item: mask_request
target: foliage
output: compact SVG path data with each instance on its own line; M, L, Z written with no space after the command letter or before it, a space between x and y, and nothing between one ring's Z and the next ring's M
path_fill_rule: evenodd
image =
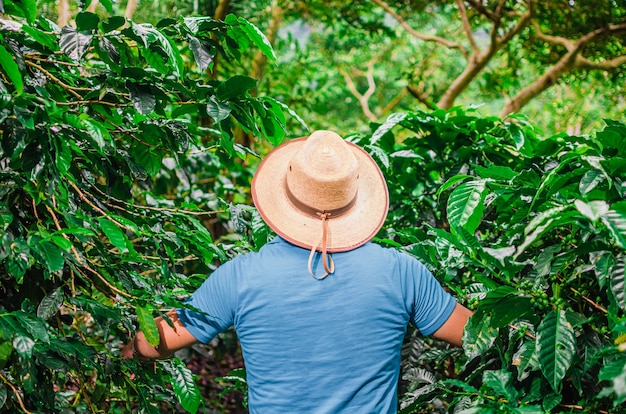
M521 117L507 119L483 118L457 108L450 111L395 113L370 136L353 138L371 150L385 168L391 195L391 211L386 228L387 243L397 245L426 262L443 284L475 310L464 336L464 353L443 350L420 353L423 347L412 342L405 358L405 378L409 383L402 412L426 412L439 405L452 412L622 412L626 398L621 384L626 372L624 271L626 252L626 165L625 124L607 120L604 129L588 136L555 135L541 140L529 122ZM457 367L456 375L450 375L449 358Z
M482 105L480 112L484 117L498 114L506 108L526 114L535 125L550 134L566 131L575 134L601 128L603 117L624 121L624 103L621 92L624 88L623 41L626 26L623 2L601 1L547 2L524 0L490 1L405 1L400 4L376 0L346 2L342 0L324 1L307 0L295 2L275 2L285 10L283 35L275 45L282 59L280 67L270 68L262 84L284 96L285 102L318 128L337 125L343 131L368 132L362 116L380 122L392 112L439 107ZM533 99L519 108L509 105L531 95ZM251 19L263 26L263 16L245 14ZM573 57L566 55L566 48L576 49ZM594 41L586 41L588 33L595 33ZM522 19L526 12L532 14L532 20Z
M240 143L241 132L267 139L258 146L279 144L287 135L285 124L302 122L280 101L263 95L245 65L251 51L259 51L271 61L276 57L267 39L248 20L230 15L222 22L203 17L165 19L152 26L83 12L76 15L76 26L59 27L36 12L35 2L0 2L8 18L0 20L0 318L0 412L158 412L176 405L180 411L197 412L203 403L191 371L178 358L151 364L120 360L119 347L139 326L154 345L158 339L152 318L181 303L221 261L266 242L268 231L249 204L247 190L257 149ZM388 222L377 241L401 248L425 262L448 289L477 312L467 328L464 351L435 347L412 331L405 346L403 412L619 412L624 409L626 368L626 299L624 275L626 241L625 124L607 120L605 128L589 136L559 134L545 138L521 115L503 120L458 109L397 112L368 134L349 137L373 153L388 177L391 206ZM347 118L345 94L333 73L318 68L340 53L307 53L292 57L306 68L264 81L266 88L325 116L314 121L324 127ZM333 31L319 32L310 45L341 46L358 56L368 44L362 28L374 28L381 44L388 30L364 4L340 9L354 30L334 22L349 34L333 43ZM237 371L222 378L245 390L245 373ZM398 63L407 57L384 44L382 57ZM513 80L514 72L493 72L494 79ZM414 8L428 12L430 2L414 2ZM376 98L382 103L391 99L387 92ZM444 18L432 28L446 27Z
M257 81L243 74L240 57L252 47L274 60L274 51L259 30L245 19L231 15L222 22L200 16L164 20L155 25L131 23L116 15L105 19L84 11L76 16L76 26L59 27L36 13L35 2L3 2L4 10L13 18L0 20L0 129L2 134L0 156L0 412L159 412L163 404L196 413L202 402L192 373L177 359L147 365L119 359L119 348L139 326L153 345L159 342L153 317L181 303L220 261L255 246L248 242L243 225L261 221L247 208L233 206L245 199L255 153L234 140L237 131L247 131L276 145L285 137L286 107L271 97L251 97ZM262 232L251 242L263 244ZM230 72L215 70L217 61ZM235 229L240 237L223 237Z

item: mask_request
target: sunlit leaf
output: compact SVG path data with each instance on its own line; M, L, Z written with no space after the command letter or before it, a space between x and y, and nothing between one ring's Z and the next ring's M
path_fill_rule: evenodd
M13 347L18 354L24 358L31 358L32 354L35 343L32 339L26 336L17 335L13 340Z
M276 55L270 42L264 34L255 26L242 17L236 17L236 22L239 23L239 27L246 35L251 42L271 61L276 61ZM235 23L235 15L228 15L225 19L225 23Z
M448 221L453 230L463 227L467 232L471 234L475 232L482 219L485 206L484 202L485 198L485 182L481 180L462 183L454 189L450 195L446 209Z
M99 222L101 228L113 246L117 247L121 253L128 252L127 244L129 241L125 234L123 233L117 225L108 219L103 218L99 220Z
M211 96L207 105L207 114L217 122L220 122L228 117L232 111L232 108L229 102L223 102L218 100L216 96Z
M89 33L78 32L76 29L68 25L68 26L63 27L59 43L61 51L73 60L77 61L81 59L90 45L93 35Z
M602 216L602 220L610 231L617 245L622 248L626 248L626 202L619 202L612 205L608 211Z
M198 388L195 382L193 374L180 360L176 359L171 361L171 365L169 369L172 379L172 387L178 400L185 410L193 414L197 412L202 400L202 397Z
M16 89L18 93L22 93L23 89L23 81L21 73L17 64L14 60L12 55L8 52L4 46L0 44L0 65L10 80L13 85Z
M207 43L202 42L197 38L192 36L189 40L189 46L192 51L197 65L200 70L204 71L212 65L214 57L214 54L211 50Z
M46 295L41 301L37 309L37 316L42 319L47 319L56 314L63 303L64 299L63 291L61 287L55 289Z
M389 115L385 122L380 126L376 130L372 135L370 139L370 145L374 145L377 141L394 127L404 120L406 117L406 113L396 113Z

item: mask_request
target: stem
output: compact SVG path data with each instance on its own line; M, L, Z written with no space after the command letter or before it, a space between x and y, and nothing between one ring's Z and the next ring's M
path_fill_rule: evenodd
M11 388L16 397L21 408L25 414L32 414L32 412L28 411L26 408L19 392L15 386L0 372L0 379Z

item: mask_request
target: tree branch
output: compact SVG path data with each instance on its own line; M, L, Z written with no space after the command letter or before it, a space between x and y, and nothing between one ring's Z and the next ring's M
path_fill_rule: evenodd
M384 1L380 0L370 0L374 3L381 7L389 14L409 33L413 36L424 41L429 41L438 43L452 49L456 49L460 51L466 59L469 56L468 52L462 44L450 41L442 37L427 35L419 32L414 29Z
M368 100L375 91L376 87L375 81L373 77L373 67L374 63L372 60L368 65L366 76L368 83L368 88L365 93L361 94L358 90L354 82L348 73L342 69L340 69L340 73L344 76L348 89L357 99L364 113L370 120L374 121L378 118L370 109Z
M575 66L580 69L597 70L602 70L611 71L617 69L618 67L626 64L626 54L607 61L601 62L594 62L580 55L576 57L576 62Z
M467 11L464 4L463 0L455 0L460 14L463 27L472 50L474 54L480 53L480 49L477 44L467 15Z

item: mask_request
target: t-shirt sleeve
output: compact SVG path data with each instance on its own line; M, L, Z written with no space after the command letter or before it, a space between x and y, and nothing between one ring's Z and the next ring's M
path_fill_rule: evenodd
M199 341L203 343L208 343L219 333L233 325L236 306L236 276L233 272L233 266L229 262L220 267L209 277L203 283L185 303L194 309L177 309L178 317L188 331Z
M456 305L456 301L452 295L445 291L441 285L427 268L420 262L414 258L406 254L401 253L402 268L405 270L403 277L405 285L405 293L406 303L411 313L411 321L419 330L424 335L430 335L435 332L445 323L452 313Z

